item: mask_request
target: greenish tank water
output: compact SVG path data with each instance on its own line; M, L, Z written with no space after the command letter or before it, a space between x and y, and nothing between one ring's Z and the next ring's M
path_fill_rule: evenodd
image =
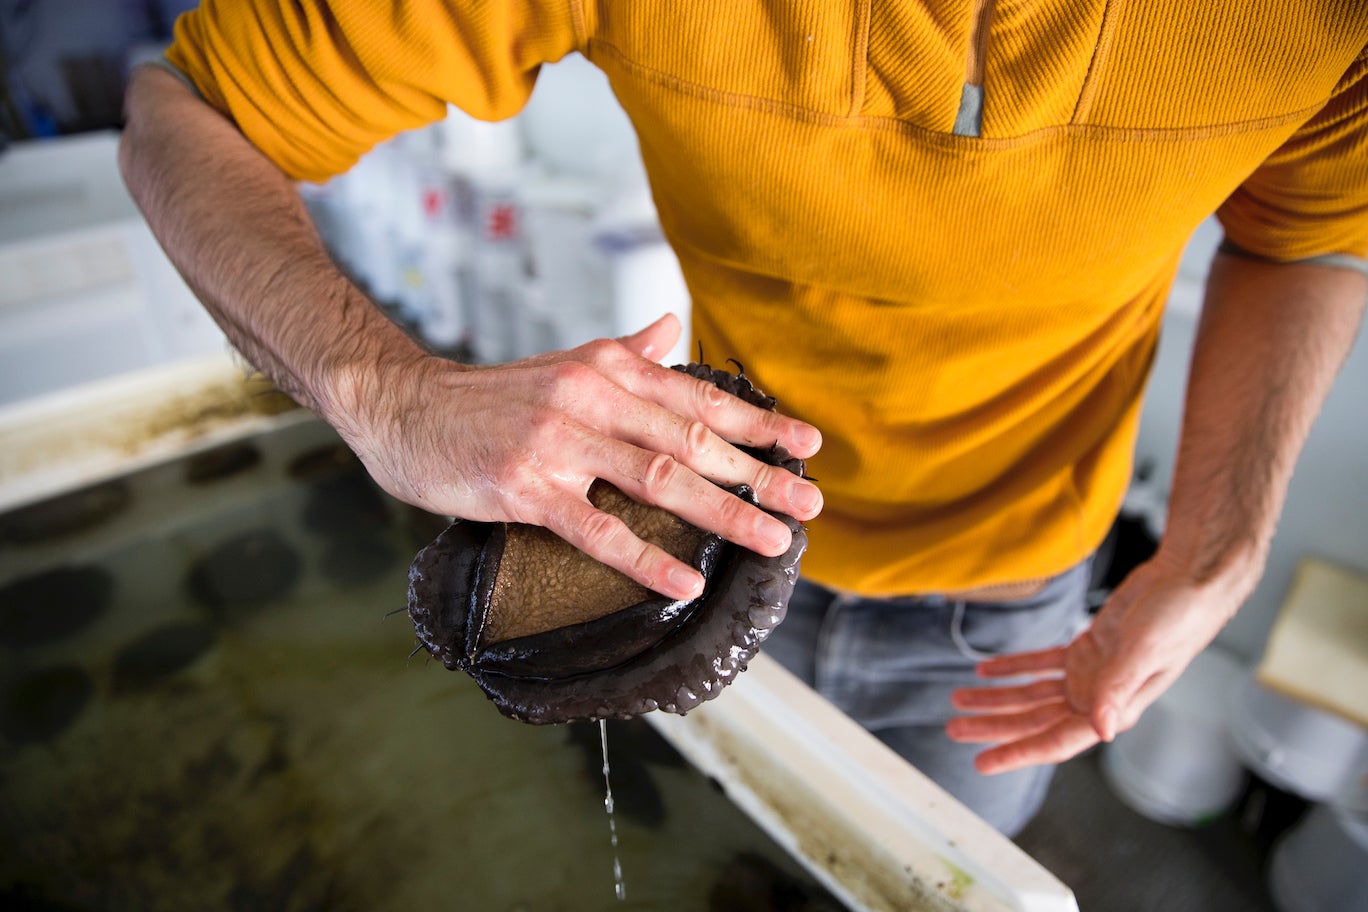
M641 721L608 725L618 846L610 846L598 725L534 728L501 718L470 680L417 656L406 616L381 617L405 603L407 563L441 523L381 496L321 424L306 423L229 450L148 470L57 502L0 517L0 907L8 909L171 910L261 909L424 910L770 909L835 910L838 906L714 788ZM620 859L627 900L614 899L614 851Z

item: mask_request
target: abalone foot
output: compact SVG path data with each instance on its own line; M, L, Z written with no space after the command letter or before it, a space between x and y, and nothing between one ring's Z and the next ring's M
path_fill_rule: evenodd
M743 672L766 638L784 619L787 603L798 578L799 559L806 547L806 533L796 520L780 515L794 535L789 551L775 559L738 549L740 556L720 573L711 597L705 595L689 617L662 641L615 668L561 679L514 677L471 667L466 669L503 715L526 723L543 724L630 718L656 710L684 714L716 696Z

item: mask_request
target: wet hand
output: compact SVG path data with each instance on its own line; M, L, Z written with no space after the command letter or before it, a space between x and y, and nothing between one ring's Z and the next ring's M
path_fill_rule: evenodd
M992 658L978 665L979 676L990 679L1017 679L1007 684L957 690L951 697L952 706L967 713L948 722L946 732L956 742L996 744L976 757L975 768L988 775L1034 765L1059 763L1133 726L1146 708L1164 692L1233 615L1250 587L1225 581L1194 583L1161 554L1138 568L1117 588L1089 628L1067 646Z
M392 371L371 395L357 396L351 419L337 422L343 435L381 486L394 496L429 511L479 521L511 521L545 526L591 556L672 599L695 597L704 583L695 569L637 538L620 520L591 506L585 494L598 477L638 500L658 506L742 546L771 557L786 551L791 538L787 526L716 485L750 484L763 506L806 522L821 510L822 496L811 482L747 456L728 441L762 448L777 443L804 459L820 447L820 434L808 424L749 405L707 383L655 363L678 339L679 323L669 315L634 335L488 367L472 367L432 358Z

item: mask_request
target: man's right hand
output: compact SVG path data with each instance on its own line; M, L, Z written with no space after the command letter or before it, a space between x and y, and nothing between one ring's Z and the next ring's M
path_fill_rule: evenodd
M727 441L765 448L777 442L802 459L820 447L820 433L809 425L750 405L708 383L656 364L651 358L672 348L680 329L676 319L667 315L636 334L493 366L472 367L430 357L398 363L386 373L355 384L326 411L378 483L392 495L431 512L484 521L513 521L546 527L596 559L670 598L691 598L702 592L703 580L695 569L636 537L621 520L590 505L586 493L595 478L605 480L639 501L654 504L744 547L772 557L786 551L791 539L786 525L717 486L749 484L764 507L808 521L821 510L821 495L811 482L746 455Z

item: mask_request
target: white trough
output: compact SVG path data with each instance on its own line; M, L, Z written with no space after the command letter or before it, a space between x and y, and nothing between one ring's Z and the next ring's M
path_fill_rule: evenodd
M937 912L1077 912L1074 894L1050 873L826 701L762 654L730 689L685 718L656 712L648 717L658 731L816 877L853 910L933 910ZM232 440L315 419L300 409L282 411L237 363L225 355L163 366L0 409L0 512Z

